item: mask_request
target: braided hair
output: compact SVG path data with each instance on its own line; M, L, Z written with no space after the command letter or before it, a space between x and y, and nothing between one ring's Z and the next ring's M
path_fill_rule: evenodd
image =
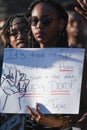
M9 35L10 31L10 27L11 27L14 20L15 19L17 18L22 19L21 22L22 23L26 23L26 24L28 27L29 29L29 24L26 18L24 13L20 13L22 14L16 14L9 17L6 22L3 29L5 38L6 40L6 47L12 47L10 43Z
M47 3L49 4L56 9L58 15L58 19L64 19L64 27L60 33L59 32L58 38L59 36L59 40L57 46L58 47L67 47L68 46L67 33L66 29L68 21L68 16L64 9L62 5L57 2L59 0L34 0L30 5L27 11L26 12L26 17L29 19L31 16L32 11L36 4L37 6L37 4L42 2ZM34 47L35 43L36 42L34 38L31 29L30 31L30 42L32 47Z

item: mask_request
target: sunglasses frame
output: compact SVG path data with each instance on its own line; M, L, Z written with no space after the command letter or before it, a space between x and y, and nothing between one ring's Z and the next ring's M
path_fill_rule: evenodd
M23 29L20 30L16 31L15 31L11 33L9 31L9 36L17 37L19 35L17 34L27 35L29 31L29 29L27 28Z
M29 20L30 25L33 26L37 26L38 22L41 21L44 26L49 26L52 22L53 21L59 20L58 19L54 19L50 16L44 16L41 18L40 19L36 16L33 17L30 17ZM34 18L35 18L35 19L34 20ZM35 22L35 20L36 20L36 21Z

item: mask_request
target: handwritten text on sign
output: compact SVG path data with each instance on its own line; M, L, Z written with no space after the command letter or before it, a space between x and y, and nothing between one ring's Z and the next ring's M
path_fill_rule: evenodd
M65 48L67 49L61 48L48 48L43 49L39 48L31 49L18 49L7 48L4 52L4 59L2 73L1 81L0 94L0 111L4 113L27 113L26 105L30 105L31 109L35 107L36 103L40 103L40 108L43 113L68 113L72 114L80 112L79 111L79 106L81 89L82 75L84 56L84 49L79 49Z

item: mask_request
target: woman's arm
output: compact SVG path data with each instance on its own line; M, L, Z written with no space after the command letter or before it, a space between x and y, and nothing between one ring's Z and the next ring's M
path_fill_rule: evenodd
M79 4L81 7L82 8L76 7L75 6L75 10L80 14L87 20L87 0L76 0Z
M31 108L28 106L27 105L27 109L29 113L32 117L33 118L37 121L36 122L42 125L50 127L66 128L67 128L71 126L73 125L71 124L73 124L78 120L78 116L76 115L56 115L56 116L52 114L48 115L45 114L44 116L44 114L40 112L39 107L38 103L37 105L36 103L36 108L34 113Z

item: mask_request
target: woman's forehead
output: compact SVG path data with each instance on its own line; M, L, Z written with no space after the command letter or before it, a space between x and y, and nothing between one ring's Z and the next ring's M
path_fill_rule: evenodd
M28 28L27 24L25 23L15 23L17 24L13 24L10 28L10 30L16 29L27 28Z
M82 17L78 14L74 12L73 12L69 14L69 21L73 21L71 20L76 21L82 21Z
M55 15L56 14L56 10L53 6L48 3L44 3L43 2L36 4L32 10L31 15L34 16L32 15L37 15L39 11L39 15L41 13L44 15L54 14Z
M23 23L28 24L27 20L23 17L18 17L20 18L14 18L10 25L11 26L16 25L14 24L19 24Z

